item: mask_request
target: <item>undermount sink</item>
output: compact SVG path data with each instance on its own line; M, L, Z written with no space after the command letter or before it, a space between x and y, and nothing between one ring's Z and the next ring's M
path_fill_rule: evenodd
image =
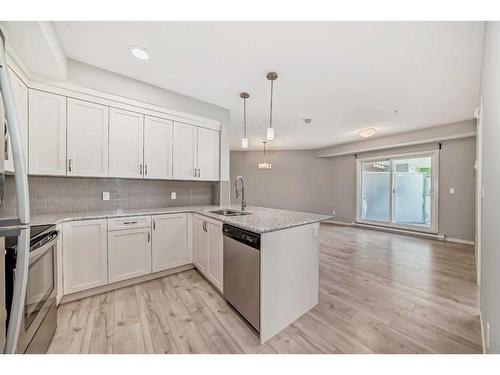
M249 212L245 212L236 210L228 209L223 209L219 210L209 211L211 213L224 216L239 216L251 214Z

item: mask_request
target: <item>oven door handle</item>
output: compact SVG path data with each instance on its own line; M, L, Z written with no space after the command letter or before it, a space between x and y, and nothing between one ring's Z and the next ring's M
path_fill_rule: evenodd
M30 255L29 260L30 264L33 263L47 252L56 242L59 235L59 231L56 231L50 235L51 237L49 241L40 247L30 252Z

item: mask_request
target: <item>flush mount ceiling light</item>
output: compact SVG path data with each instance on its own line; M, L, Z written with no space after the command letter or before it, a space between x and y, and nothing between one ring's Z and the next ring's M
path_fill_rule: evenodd
M271 90L270 103L270 117L269 126L266 131L266 138L269 142L270 141L274 140L274 129L272 125L273 105L273 85L274 81L278 78L278 74L274 72L269 72L266 77L270 81L271 85L270 86Z
M267 162L266 157L266 141L263 141L264 155L264 161L259 163L258 164L258 169L264 170L268 170L272 169L272 166L270 162Z
M243 136L241 140L241 148L243 149L247 149L248 147L247 129L246 124L246 99L250 98L249 97L249 94L245 92L241 92L240 96L243 100L243 106L244 106L243 110L244 114L243 119Z
M149 54L147 50L141 47L136 46L132 46L131 48L130 46L131 53L136 57L142 60L148 60L149 58Z
M375 128L369 127L368 128L364 128L359 130L357 133L360 136L364 138L372 137L372 136L376 134L377 130Z

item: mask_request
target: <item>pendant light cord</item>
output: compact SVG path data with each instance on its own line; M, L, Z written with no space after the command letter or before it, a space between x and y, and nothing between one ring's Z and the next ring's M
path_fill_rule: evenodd
M274 80L271 80L271 91L270 108L270 123L269 127L272 128L272 123L273 105L273 86Z
M246 98L244 98L244 138L248 137L247 136L247 132L246 119Z

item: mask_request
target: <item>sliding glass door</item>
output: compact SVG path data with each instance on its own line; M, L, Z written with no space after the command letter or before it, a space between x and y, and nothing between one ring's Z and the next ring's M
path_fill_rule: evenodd
M359 159L357 166L358 171L357 186L358 194L357 221L366 223L383 225L421 231L437 233L437 194L433 194L437 191L437 152L432 153L394 156L374 159Z

